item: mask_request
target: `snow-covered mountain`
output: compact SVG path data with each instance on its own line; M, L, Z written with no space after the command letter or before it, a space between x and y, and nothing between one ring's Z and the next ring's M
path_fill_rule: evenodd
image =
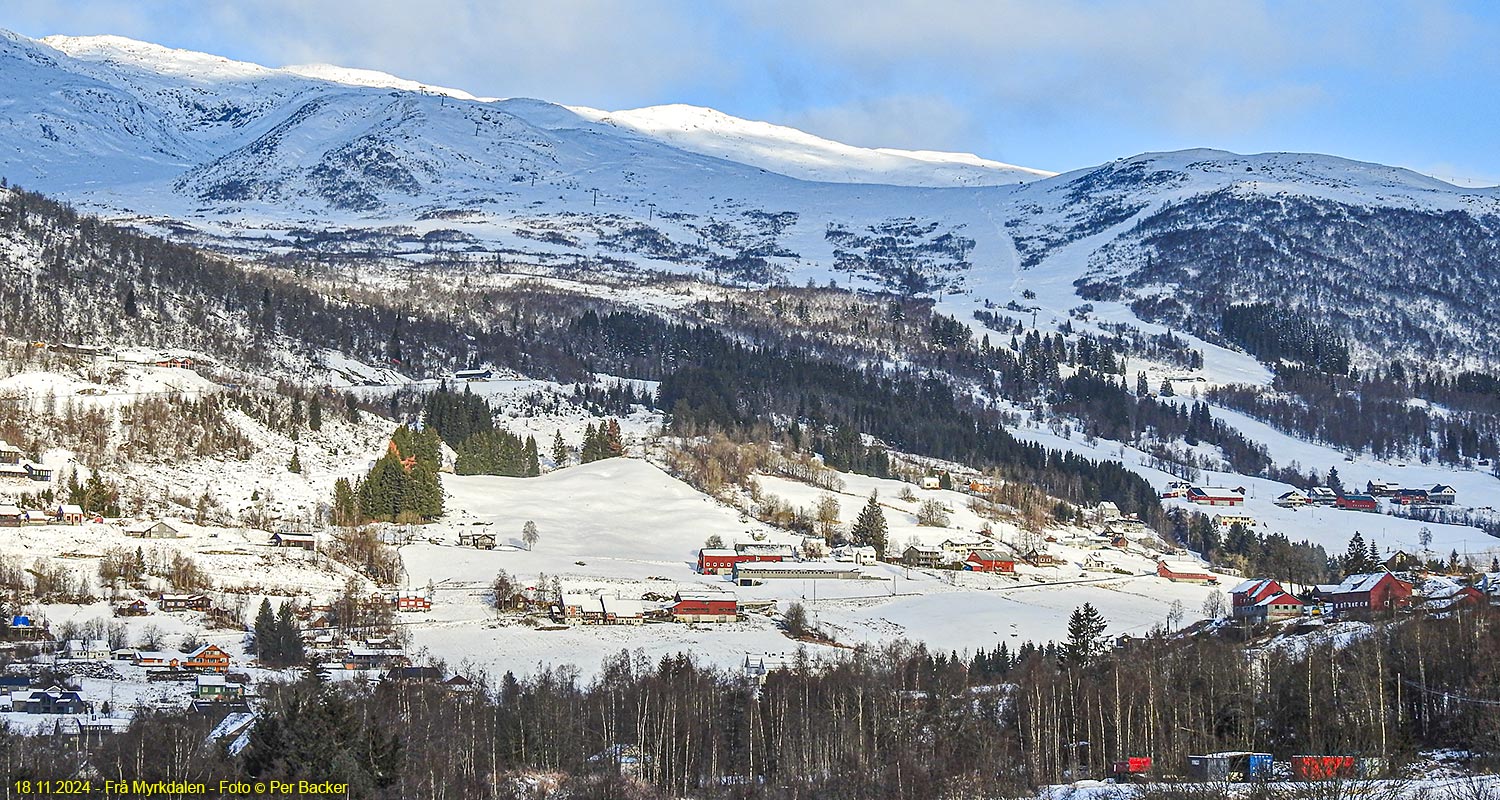
M1356 340L1359 357L1370 362L1417 343L1454 364L1500 364L1500 312L1474 300L1500 287L1500 190L1460 188L1407 170L1319 155L1276 153L1247 156L1208 150L1145 154L1055 176L961 154L859 149L786 128L683 105L608 112L524 99L485 99L380 73L319 65L275 69L108 36L31 38L0 35L0 69L8 89L0 104L0 176L108 216L251 247L448 258L460 253L538 268L589 265L698 273L749 283L818 281L934 295L968 306L1017 300L1062 320L1086 298L1100 320L1157 322L1210 337L1226 304L1265 301L1316 318ZM1413 301L1396 309L1387 300L1399 289Z

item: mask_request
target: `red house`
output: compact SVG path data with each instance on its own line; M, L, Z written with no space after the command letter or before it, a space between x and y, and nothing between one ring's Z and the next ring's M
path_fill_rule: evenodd
M1217 584L1217 577L1195 562L1179 560L1164 560L1158 562L1157 572L1159 576L1174 582L1187 582L1213 584Z
M970 553L963 566L966 570L983 572L1004 573L1015 573L1015 560L992 550L978 550Z
M1281 594L1285 591L1277 581L1269 579L1245 581L1234 588L1231 592L1233 613L1235 617L1241 617L1250 614L1249 610L1265 599Z
M1389 572L1349 575L1342 583L1329 589L1325 602L1335 614L1365 614L1402 608L1410 604L1413 585L1397 578Z
M1377 501L1373 496L1366 494L1349 494L1336 498L1335 505L1340 509L1364 511L1377 511Z
M398 611L407 612L426 612L431 611L432 603L430 599L419 595L401 595L396 598L395 606Z
M706 592L702 593L680 593L676 594L672 612L673 618L679 622L732 622L738 619L737 597L729 593Z

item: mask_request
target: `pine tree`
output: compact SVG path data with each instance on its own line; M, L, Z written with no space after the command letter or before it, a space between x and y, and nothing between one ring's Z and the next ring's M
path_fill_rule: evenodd
M1163 379L1160 384L1159 395L1162 397L1172 397L1176 395L1169 379Z
M1344 487L1336 467L1330 467L1326 481L1327 487L1340 496L1344 496Z
M867 546L874 547L878 557L883 558L887 546L888 536L888 525L882 509L878 502L877 495L872 493L868 501L859 514L850 532L851 541L857 546Z
M559 469L568 465L568 450L559 430L555 432L551 448L551 456L554 463L554 468Z
M138 316L138 310L136 294L133 286L128 289L124 304L124 313L126 317L134 319Z
M619 457L625 455L625 450L621 430L617 419L611 418L601 428L600 434L602 439L600 444L601 458Z
M1356 531L1349 542L1344 556L1341 560L1341 565L1345 575L1360 574L1369 571L1368 563L1370 559L1370 553L1366 545L1364 538L1360 532Z
M1150 394L1148 378L1145 372L1138 372L1136 384L1136 393L1138 397L1145 397Z
M287 468L289 472L300 474L302 471L302 466L300 460L298 448L294 447L294 451Z
M304 660L305 656L300 629L294 617L292 603L284 602L279 606L275 622L275 634L277 645L276 661L282 666L299 663Z
M358 520L358 504L355 493L348 478L338 478L334 486L331 514L333 524L339 526L348 526L356 524Z
M308 425L309 429L315 432L320 430L322 425L322 405L321 400L318 394L314 394L309 402L308 409Z

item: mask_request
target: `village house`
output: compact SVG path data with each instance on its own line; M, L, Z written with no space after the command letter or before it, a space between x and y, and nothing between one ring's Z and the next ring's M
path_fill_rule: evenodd
M1308 496L1312 505L1317 505L1330 506L1335 504L1338 498L1338 494L1328 487L1312 487L1308 492Z
M1243 505L1245 498L1244 488L1206 487L1193 486L1187 490L1186 499L1191 502L1199 505L1214 506L1236 506Z
M54 471L50 468L28 461L24 461L21 465L31 480L35 482L51 482Z
M788 580L860 579L862 575L860 568L833 563L816 563L737 563L733 575L733 582L742 586L757 585L766 580L790 579Z
M22 462L23 453L20 449L9 444L4 440L0 440L0 465L18 465Z
M158 606L161 611L166 612L187 610L198 611L208 611L211 607L211 600L204 594L179 594L164 593L158 596Z
M1016 564L1014 558L1002 554L993 550L977 550L970 553L964 562L964 569L979 572L1004 573L1010 574L1014 573Z
M1238 524L1248 529L1256 526L1256 520L1252 517L1245 514L1226 513L1224 514L1216 514L1212 519L1213 523L1222 529L1226 530L1236 524Z
M1451 486L1443 484L1438 484L1427 490L1427 501L1432 504L1451 505L1456 502L1456 490Z
M396 597L394 603L397 610L401 612L430 612L432 608L432 601L425 596L414 594L401 594Z
M107 641L101 639L89 640L75 640L68 640L64 646L63 658L78 661L106 661L110 659L110 649Z
M80 505L74 504L60 504L56 510L55 517L61 523L67 525L81 525L86 521L87 517Z
M1409 605L1412 594L1412 585L1387 571L1347 576L1342 583L1332 586L1320 586L1316 597L1333 613L1338 615L1365 616L1378 612L1395 610Z
M1176 559L1163 559L1158 561L1157 570L1158 575L1173 582L1182 582L1212 584L1217 584L1217 577L1208 571L1207 567L1192 561Z
M952 538L945 540L940 546L943 552L955 559L963 559L970 553L976 550L990 549L994 547L993 539L977 536L972 537Z
M314 534L305 532L279 531L272 535L270 542L273 546L284 548L298 548L313 552L316 548L316 538Z
M598 617L602 617L602 608L597 595L569 592L565 592L561 595L559 605L560 617L563 621L574 622L598 621Z
M1274 595L1267 597L1247 608L1241 618L1254 622L1265 622L1293 618L1302 616L1305 604L1301 600L1287 592L1280 592Z
M936 568L944 561L944 551L940 548L927 545L914 544L909 546L903 551L902 559L906 566L924 568Z
M181 534L176 527L165 521L148 521L135 522L124 527L123 532L128 536L139 538L165 539L172 538L180 538Z
M114 649L111 653L111 660L135 663L134 662L138 656L138 649L128 646Z
M231 703L244 701L245 689L243 684L228 681L224 675L197 675L193 698L198 702L219 703Z
M19 507L12 505L0 505L0 527L21 527L23 523L23 512Z
M367 646L355 646L348 648L341 665L346 670L365 670L386 668L404 663L405 657L401 651L382 648L374 648Z
M1385 497L1390 496L1401 490L1402 486L1398 482L1383 480L1372 480L1367 482L1367 493L1375 497Z
M835 547L832 551L831 556L835 561L850 562L860 565L872 565L878 562L878 553L873 546L858 546L850 544Z
M1231 603L1233 616L1237 618L1244 616L1248 613L1247 609L1268 598L1283 593L1284 589L1277 581L1269 579L1246 580L1231 590Z
M183 665L186 669L222 673L227 672L231 663L230 655L215 645L207 644L186 655Z
M167 651L139 651L134 660L134 665L149 668L158 668L175 669L181 667L186 657L179 653Z
M735 622L738 618L738 605L736 596L730 593L710 592L697 592L693 593L677 592L671 611L674 621L687 623L704 622L720 623L725 622Z
M1393 572L1406 571L1421 568L1423 563L1420 557L1398 549L1382 562L1386 569Z
M600 597L603 621L607 624L616 624L637 625L644 623L644 607L640 599L604 595Z
M459 539L460 546L464 546L487 550L494 550L496 545L496 536L490 533L468 532L460 532Z
M1434 613L1448 612L1464 608L1471 608L1486 604L1489 597L1480 589L1473 586L1462 586L1453 588L1443 593L1429 596L1424 605L1427 610Z
M1374 497L1368 494L1345 494L1337 498L1335 504L1340 509L1372 512L1377 510L1378 502Z
M86 714L91 712L91 704L87 702L79 692L54 686L48 689L39 690L35 689L12 692L10 696L10 710L17 713L34 714L50 714L67 715Z
M1402 488L1393 493L1388 500L1393 504L1398 505L1419 505L1429 503L1429 497L1426 489Z
M22 519L24 525L46 525L51 524L55 521L52 516L46 512L38 509L31 509L27 510L23 510Z

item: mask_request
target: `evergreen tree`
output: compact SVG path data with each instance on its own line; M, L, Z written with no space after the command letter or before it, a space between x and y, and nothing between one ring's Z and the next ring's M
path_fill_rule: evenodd
M294 447L294 451L287 467L288 472L300 474L302 471L302 466L300 460L298 448Z
M333 524L339 526L349 526L357 523L359 511L357 499L350 482L347 478L338 478L334 486L331 514Z
M135 289L132 285L128 290L124 303L124 315L129 318L133 319L138 316L138 309Z
M561 468L567 466L568 462L568 449L561 435L560 429L555 433L551 448L551 456L554 463L554 468Z
M1164 378L1161 382L1159 392L1160 397L1173 397L1175 394L1170 380Z
M1345 492L1342 482L1336 467L1330 467L1327 476L1326 483L1327 487L1340 496L1343 496Z
M1089 602L1074 611L1070 617L1068 628L1068 638L1059 651L1059 656L1063 663L1074 666L1085 666L1104 652L1105 646L1104 632L1108 626L1103 616Z
M617 419L611 418L603 425L600 433L602 440L600 444L601 458L619 457L625 455L625 450L621 430Z
M319 395L314 393L309 402L308 409L308 425L309 429L315 432L320 430L322 425L322 403Z
M850 533L851 541L857 546L867 546L874 547L878 557L883 558L887 546L888 534L887 521L875 493L872 493L867 502L857 517Z
M541 475L541 470L539 460L538 447L534 436L528 435L525 447L525 473L526 477L535 477Z
M399 330L400 326L400 320L399 315L393 323L390 335L386 344L385 353L388 364L398 365L402 364L403 354Z
M1139 397L1147 397L1150 393L1148 380L1146 372L1142 371L1138 373L1136 384L1136 395Z
M276 648L276 622L269 599L263 598L253 628L253 652L264 662L268 662Z
M291 602L284 602L279 606L275 622L275 634L277 645L276 660L282 666L301 663L306 657L301 637L301 630L294 617L294 610Z

